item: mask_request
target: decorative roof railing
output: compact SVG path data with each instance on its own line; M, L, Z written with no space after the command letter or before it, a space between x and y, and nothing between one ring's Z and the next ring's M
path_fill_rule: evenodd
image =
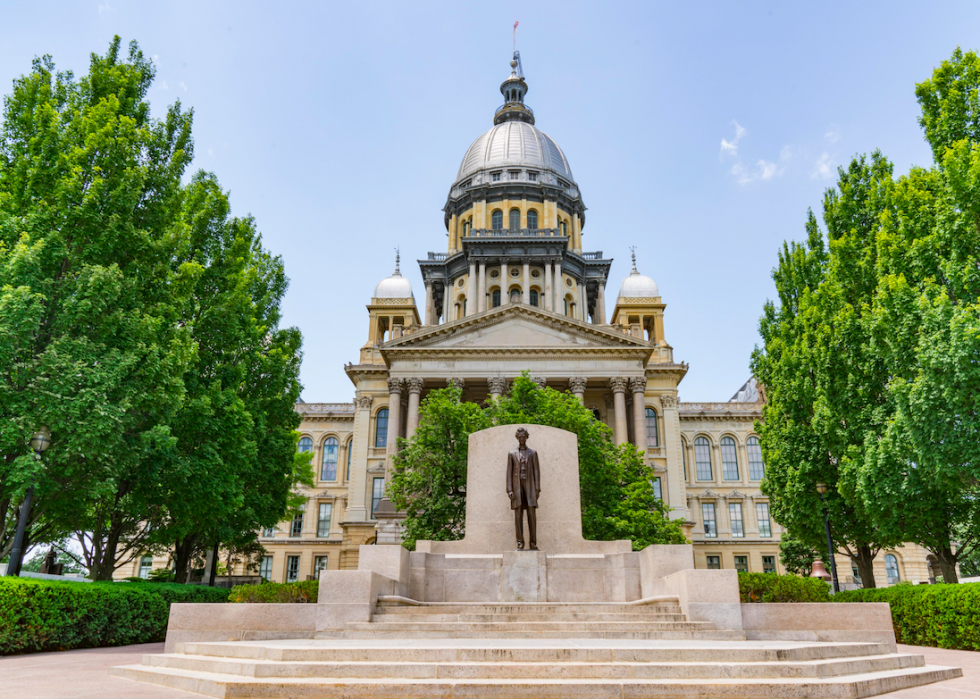
M428 252L428 260L435 261L444 261L448 258L448 253Z
M602 251L598 251L594 252L583 252L582 255L583 259L588 260L600 260L604 259Z
M510 237L522 238L533 237L543 237L564 238L559 228L549 228L529 229L526 228L522 229L471 229L464 238L477 238Z
M525 111L529 113L533 116L533 110L528 106L522 103L509 102L502 105L495 110L495 116L503 111L508 107L516 111Z
M680 401L678 410L682 412L760 412L764 403L758 402L754 403L738 402L689 403Z
M297 403L295 406L296 411L300 413L354 413L355 408L353 403Z

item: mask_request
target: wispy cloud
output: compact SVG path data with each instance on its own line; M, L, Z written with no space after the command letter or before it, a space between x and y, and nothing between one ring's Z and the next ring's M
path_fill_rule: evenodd
M159 89L164 90L168 90L169 88L168 83L165 81L161 81L159 85Z
M158 54L154 54L151 59L154 65L158 68L162 67L162 62Z
M754 166L747 167L740 162L734 164L730 171L738 184L744 186L757 181L767 181L783 175L793 156L793 150L787 145L782 148L779 157L776 161L768 161L764 159L759 159Z
M104 3L98 3L98 10L100 14L104 12L111 11L115 10L115 8L111 7L108 0Z
M182 90L186 92L188 88L187 88L186 84L182 81L181 80L178 84L178 85Z
M828 142L832 144L836 143L840 139L841 135L840 129L837 126L833 125L828 129L824 135L824 139Z
M737 121L733 120L733 124L735 128L735 136L730 142L724 138L721 139L720 151L719 155L722 159L727 156L732 157L737 156L738 152L738 143L747 133L746 129L740 125Z
M817 160L812 171L810 173L811 179L831 179L834 175L834 163L829 153L823 152Z

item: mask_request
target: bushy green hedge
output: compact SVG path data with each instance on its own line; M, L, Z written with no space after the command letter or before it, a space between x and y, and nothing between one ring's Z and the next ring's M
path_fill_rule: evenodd
M242 585L233 587L228 598L228 602L253 603L316 603L318 599L319 580L290 583L277 583L265 582L259 585Z
M170 604L176 602L227 602L228 590L171 584L89 583L51 581L26 578L2 577L0 581L0 655L29 652L61 650L76 648L115 646L164 640L168 621Z
M904 644L966 650L980 650L980 583L944 585L900 585L884 588L858 590L842 592L834 596L834 602L889 602L897 641Z
M738 573L741 603L761 603L830 602L829 585L820 579L790 575L779 575L771 573Z

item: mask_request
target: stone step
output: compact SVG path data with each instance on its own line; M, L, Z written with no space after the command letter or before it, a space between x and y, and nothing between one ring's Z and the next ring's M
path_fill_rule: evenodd
M712 663L564 662L392 662L388 661L284 662L175 654L144 655L143 666L252 677L294 678L299 677L344 678L451 679L681 679L766 678L820 678L896 670L925 665L922 656L895 654L839 659L824 659L799 663L783 662Z
M576 697L616 697L672 699L715 698L724 699L757 699L777 697L781 699L858 699L962 676L959 669L925 666L828 678L713 679L625 680L568 679L472 680L461 679L279 678L244 678L225 674L138 665L110 668L111 675L225 699L245 699L261 697L287 696L293 699L321 699L332 698L355 699L441 697L505 696L509 699L565 699Z
M680 631L712 630L716 627L709 622L672 621L668 622L652 621L629 622L617 621L522 621L516 622L425 622L421 621L376 623L372 622L349 622L344 626L344 631L360 631L383 630L389 632L399 632L410 636L416 632L447 631L500 632L523 631L537 632L544 631L581 632L596 631Z
M679 604L675 602L643 605L637 605L613 603L593 604L563 603L468 604L436 603L413 605L404 605L379 603L376 608L378 613L391 614L519 614L530 613L545 614L568 613L602 613L606 614L621 613L682 613Z
M517 629L504 631L465 630L449 631L445 630L417 631L412 632L412 638L424 640L453 639L505 639L528 640L596 639L641 640L729 640L736 641L745 640L745 633L731 630L646 631L629 630L625 631L585 631L577 630L533 631ZM348 630L336 632L321 632L315 635L316 639L388 640L405 638L405 631L386 631L384 626L378 625L368 630Z
M515 639L490 643L466 639L436 639L421 643L417 639L373 640L308 640L273 642L194 642L181 644L177 651L189 655L248 660L266 660L286 662L483 662L490 663L513 662L636 662L659 663L690 662L721 663L764 662L801 662L886 655L891 652L888 645L875 643L785 643L681 640L666 642L655 641L611 642L598 639L590 641L581 638L573 641L562 640L534 641Z
M459 622L463 623L472 622L515 623L549 621L559 622L563 621L596 622L613 621L622 623L645 622L686 622L686 615L679 613L673 614L667 613L651 614L629 613L615 613L611 614L584 612L564 613L560 612L548 614L533 613L527 614L485 614L481 613L465 614L411 614L407 613L391 614L386 613L374 614L371 623L423 622Z

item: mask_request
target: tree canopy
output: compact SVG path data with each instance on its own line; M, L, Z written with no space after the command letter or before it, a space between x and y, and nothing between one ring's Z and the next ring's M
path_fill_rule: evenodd
M417 540L459 540L465 535L465 510L468 434L493 426L526 423L546 425L576 433L578 440L583 533L586 539L601 540L631 539L636 550L652 544L686 543L679 521L668 519L669 509L654 494L652 483L655 474L632 445L614 446L611 429L602 423L571 393L538 387L526 374L516 378L509 392L488 402L485 407L461 401L461 390L453 386L430 392L420 406L419 425L412 440L401 440L387 494L396 508L407 512L405 545L413 549Z

